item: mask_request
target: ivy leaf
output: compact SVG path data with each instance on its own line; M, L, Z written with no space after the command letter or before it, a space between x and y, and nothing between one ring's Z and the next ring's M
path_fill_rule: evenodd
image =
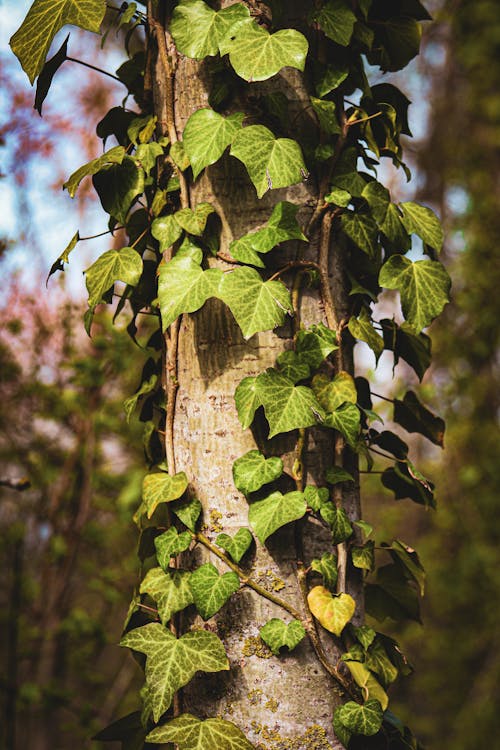
M309 485L304 488L304 495L306 499L308 507L310 507L315 512L319 511L321 507L327 503L329 499L329 490L325 487L318 487Z
M176 212L175 219L182 229L192 235L201 236L205 229L208 216L212 214L215 210L211 203L203 202L197 205L195 209L185 208Z
M247 429L252 423L256 410L261 404L260 399L257 393L257 377L250 376L243 379L238 385L235 392L235 403L238 413L238 417L243 429Z
M320 71L315 80L315 89L318 97L324 97L337 88L349 75L349 70L346 66L340 65L328 65Z
M165 571L160 567L149 569L141 584L140 589L140 594L147 594L157 603L158 613L163 624L166 625L174 613L182 610L194 602L189 582L191 574L189 571L183 571L174 569Z
M190 165L189 159L185 150L183 142L180 140L175 142L171 145L169 154L175 165L182 171L186 170Z
M196 607L203 619L207 620L220 610L230 597L234 593L239 589L240 583L238 575L233 572L227 572L220 575L216 567L210 563L206 563L197 568L191 575L189 583L193 596Z
M249 742L241 730L231 722L221 719L207 719L203 721L189 714L182 715L151 731L146 738L146 742L159 744L174 743L182 750L237 750L255 750L254 746Z
M299 620L293 620L288 624L278 618L271 618L260 630L260 636L276 657L280 654L280 649L286 647L291 652L302 640L307 632Z
M230 556L234 562L239 563L241 559L249 548L254 538L248 528L241 528L240 527L232 539L228 534L222 533L219 534L216 539L216 544L224 549Z
M371 213L379 228L382 228L386 219L387 213L390 203L390 193L384 186L375 180L374 180L367 183L362 192L362 196L368 203Z
M94 175L101 170L106 167L113 164L122 164L126 151L123 146L115 146L106 152L101 156L82 166L73 173L63 185L63 189L67 189L71 198L73 198L80 183L84 177Z
M307 506L303 493L298 491L290 492L284 495L279 491L273 493L264 499L253 502L250 506L248 515L249 521L259 541L264 544L267 538L284 525L301 518L306 514Z
M255 187L260 199L269 189L287 187L303 180L306 176L307 172L300 147L296 141L286 138L276 138L269 129L261 125L251 125L240 130L237 134L232 144L230 153L244 164L251 180Z
M345 662L356 684L363 690L363 694L369 699L378 701L381 705L383 711L387 708L389 701L387 694L375 677L365 665L357 661L351 661L346 659Z
M341 482L350 481L355 481L351 474L341 467L334 466L328 468L325 473L325 478L328 484L334 485Z
M360 432L360 413L358 408L352 404L345 404L333 412L327 415L324 420L324 426L329 427L336 430L342 434L350 446L354 448Z
M200 501L196 498L190 498L190 499L177 503L177 502L171 507L174 513L189 530L193 532L195 531L196 523L202 511L202 506Z
M235 486L246 495L252 492L259 490L262 486L279 478L283 472L283 463L280 457L271 457L266 459L264 455L257 450L251 450L234 462L233 467L233 478Z
M219 44L230 28L236 23L249 18L249 11L241 2L217 12L201 0L181 0L174 9L170 26L170 30L178 50L184 55L191 58L198 59L216 55L219 51Z
M324 583L326 588L333 592L336 586L338 577L337 558L333 553L324 553L320 559L313 559L311 562L311 569L319 574L323 577Z
M337 708L334 712L332 724L336 738L341 742L344 748L348 748L352 735L346 727L339 721L337 713Z
M347 540L352 535L353 529L346 512L343 508L338 508L332 503L327 503L320 508L320 514L332 530L332 540L334 544L339 544Z
M435 317L440 314L442 310L449 300L449 293L451 282L448 273L439 261L428 260L412 262L408 258L398 255L393 255L383 265L379 275L379 282L381 286L390 289L397 289L400 293L403 313L407 321L417 333L430 324Z
M321 130L330 135L335 135L341 132L340 126L337 119L335 102L318 98L311 96L310 99L312 107L317 116L319 124Z
M105 742L114 741L122 742L122 750L142 750L147 731L142 725L140 712L136 711L125 716L115 721L92 737L93 741Z
M401 70L419 53L420 41L422 32L420 24L413 18L405 16L397 16L383 21L379 21L376 30L376 34L372 52L367 57L370 64L379 64L383 72Z
M368 626L364 625L359 627L353 627L353 631L356 638L366 651L373 642L376 636L376 631Z
M384 343L385 348L394 352L394 364L397 365L400 358L404 359L415 371L421 381L430 364L431 360L431 340L425 333L415 334L414 330L406 322L399 326L392 320L388 319L382 319L381 324L383 329Z
M48 285L48 281L51 276L58 271L64 271L64 264L69 262L69 256L72 251L76 246L80 238L79 231L78 229L65 248L52 265L48 274L46 282L46 286Z
M425 571L415 550L410 547L400 540L394 540L390 545L382 544L390 553L392 557L402 565L419 586L420 594L423 597L425 586Z
M158 240L160 244L160 252L163 252L174 244L179 239L182 234L182 229L176 220L174 214L157 218L152 223L151 228L151 232L154 238Z
M351 39L356 21L356 17L346 0L332 0L325 4L321 10L314 17L316 22L318 23L325 34L336 43L344 47L348 45Z
M270 368L256 378L256 397L258 405L262 405L270 428L269 439L277 434L313 425L325 418L325 414L311 389L304 386L296 386L290 380L273 369Z
M353 317L349 318L348 326L349 330L353 337L368 344L374 353L377 362L384 350L384 340L373 327L373 323L367 310L363 309L357 319Z
M351 550L352 562L354 566L359 569L370 571L374 569L375 560L374 553L374 541L368 541L362 546L354 546Z
M355 404L357 400L357 392L354 380L350 374L342 370L332 379L325 375L321 374L316 375L312 381L312 388L321 406L328 412L333 412L345 403Z
M162 321L162 327L164 332L180 314L193 312L201 308L209 297L216 296L219 285L222 278L222 270L214 268L204 271L199 264L189 255L179 254L167 263L162 263L159 268L158 299Z
M103 253L85 272L87 289L89 294L88 305L92 308L101 302L105 294L113 285L118 280L135 287L140 279L143 268L143 262L141 257L132 247L125 247L118 250L110 250Z
M401 215L397 207L391 202L388 207L384 222L380 227L381 231L389 241L394 249L398 252L405 252L411 248L411 240L403 224Z
M423 435L436 445L444 448L444 440L445 424L444 420L427 409L418 399L414 392L409 391L404 395L403 400L396 399L394 402L394 420L406 430L411 433L418 433Z
M375 252L377 235L377 225L371 215L360 211L347 211L342 214L341 219L341 227L344 232L352 241L358 247L370 257L373 257Z
M313 369L317 369L328 356L338 348L337 342L336 333L328 328L324 324L320 323L305 330L300 330L297 335L296 350L300 360L308 364Z
M389 658L385 649L380 641L376 640L370 647L365 659L365 666L380 677L385 685L391 684L398 677L398 669Z
M419 610L419 601L417 591L409 583L404 571L398 566L392 564L378 568L376 583L365 585L366 603L366 612L381 622L387 617L397 621L409 619L421 622Z
M143 502L148 518L151 518L158 505L171 502L181 497L188 485L188 481L185 473L181 472L172 476L163 471L154 471L144 476L142 491Z
M230 669L222 642L215 634L202 630L192 630L178 639L160 623L151 623L128 632L122 639L120 644L146 655L145 675L151 701L154 721L158 722L163 713L170 707L175 692L189 682L197 671L216 672Z
M67 47L70 34L69 33L60 48L51 59L45 63L37 81L34 107L42 116L42 107L51 85L54 75L67 58Z
M230 62L237 75L248 82L267 80L276 74L284 67L293 67L303 72L308 49L308 43L304 35L294 29L283 29L272 34L263 27L252 21L248 21L235 26L230 39L226 36L221 52L228 53Z
M286 201L281 201L275 206L266 226L254 232L250 233L231 243L230 250L233 257L239 261L260 267L265 267L258 253L266 253L282 242L293 239L307 241L296 219L298 206Z
M400 204L403 211L403 218L402 220L406 230L410 234L415 233L428 245L434 249L439 253L442 248L444 239L443 229L439 220L433 211L429 208L413 202L405 202Z
M343 705L337 708L335 713L339 721L352 733L367 736L375 735L381 729L383 718L383 711L381 705L378 700L372 699L361 705L353 701L349 701Z
M149 378L143 381L137 391L130 397L125 400L123 404L127 422L129 422L140 398L144 395L151 393L155 390L158 381L158 377L157 373L152 373Z
M435 507L435 501L433 495L433 485L426 481L422 481L421 476L413 472L414 476L410 473L408 463L398 461L395 465L384 470L381 479L383 485L388 489L393 491L396 499L409 498L419 504L431 507Z
M27 74L31 85L41 71L51 44L58 31L67 24L73 25L92 32L98 33L106 10L106 0L35 0L21 26L10 40L10 46Z
M295 384L296 383L309 377L310 373L310 366L306 363L302 361L295 351L286 351L277 356L276 363L279 372L285 376Z
M134 158L138 164L144 171L148 175L156 165L158 157L163 155L164 152L162 147L156 140L149 143L141 143L137 148L134 154Z
M138 166L133 158L125 156L121 163L114 164L99 171L92 177L93 185L99 196L103 209L114 218L122 224L126 223L129 210L136 197L140 195L144 189L145 174L143 169Z
M187 531L179 533L175 527L172 526L159 536L155 537L154 542L158 562L161 568L167 573L171 558L175 557L189 548L192 539L191 534Z
M278 281L263 281L259 273L254 269L242 267L223 275L218 288L217 296L227 304L241 329L244 338L248 339L257 332L261 331L270 330L282 324L286 313L291 314L293 310L289 293L284 284Z
M183 134L183 143L193 171L193 176L195 180L204 168L218 161L226 149L232 142L236 134L241 128L245 114L237 113L224 117L210 108L205 108L198 110L191 115L186 124Z
M323 586L315 586L310 591L307 598L309 607L312 613L324 628L339 637L344 628L354 615L356 606L354 601L350 595L343 593L336 596Z

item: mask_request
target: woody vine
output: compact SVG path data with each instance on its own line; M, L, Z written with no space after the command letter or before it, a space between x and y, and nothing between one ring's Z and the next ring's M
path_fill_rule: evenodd
M81 62L68 55L68 39L48 62L46 56L56 32L68 23L96 33L124 27L127 54L132 39L144 41L144 49L132 53L116 73L128 94L97 126L98 136L117 143L70 176L63 187L74 197L82 180L90 176L109 219L109 233L126 235L124 247L105 251L86 271L89 308L84 321L90 335L95 307L118 300L115 314L129 315L128 331L134 339L143 332L142 317L158 322L147 343L150 353L137 391L124 403L128 419L136 412L145 424L144 445L148 465L141 504L133 517L140 531L141 577L125 623L122 645L133 650L144 669L143 709L106 727L96 738L136 749L154 743L188 749L267 747L256 727L239 726L227 716L198 716L184 709L183 691L199 673L218 673L230 669L225 645L210 623L245 588L267 601L279 615L259 624L259 638L265 654L282 660L307 640L336 697L325 738L349 748L418 748L417 740L389 709L388 687L411 669L396 642L365 623L364 611L375 620L419 619L418 597L423 591L425 574L416 552L401 540L376 541L376 531L362 518L359 473L377 473L396 499L407 498L426 507L434 507L433 486L411 461L405 440L384 427L375 405L389 397L373 393L368 381L354 372L353 351L356 342L365 342L378 360L385 350L407 363L421 380L431 361L430 339L424 331L448 302L450 280L438 257L443 241L441 226L431 209L410 201L395 204L379 178L379 160L387 159L410 178L399 137L409 135L407 97L390 82L371 84L372 75L400 70L418 53L422 22L431 18L419 0L335 0L287 4L279 0L212 3L196 0L108 5L100 0L54 2L36 0L10 43L32 83L37 80L36 106L40 113L54 75L65 62ZM204 518L188 465L179 465L177 435L180 345L189 316L202 316L213 299L230 311L246 342L268 330L287 343L272 365L238 383L233 401L242 430L252 429L256 445L232 462L233 485L248 501L248 523L231 536ZM197 200L201 180L238 161L259 200L287 188L293 191L271 203L265 219L228 242L225 212L211 200ZM298 600L260 579L251 557L286 529L292 532ZM393 401L393 422L442 446L445 425L411 392ZM181 120L176 79L185 60L198 61L198 72L209 80L208 100ZM392 317L379 318L377 301L385 289L399 292ZM80 239L78 232L52 266L51 273L62 270ZM320 554L307 544L311 527L324 545ZM294 202L294 185L308 191L307 203ZM421 246L423 258L414 261L407 253Z

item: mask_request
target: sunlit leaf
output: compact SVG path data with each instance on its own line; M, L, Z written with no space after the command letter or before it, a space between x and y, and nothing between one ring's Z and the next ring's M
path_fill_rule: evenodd
M80 183L84 177L94 175L102 169L112 164L121 164L125 156L126 152L124 146L115 146L101 156L82 166L73 173L63 185L63 189L67 189L70 196L73 198Z
M183 143L191 164L194 180L204 168L218 161L227 147L231 144L236 134L241 127L244 117L244 113L237 113L224 117L210 108L196 110L187 121L183 134Z
M89 294L88 305L92 308L101 302L105 294L113 285L115 281L121 281L131 286L136 286L140 279L143 268L143 262L141 257L134 248L126 247L119 250L110 250L104 253L85 271L87 289Z
M302 624L297 620L293 620L288 624L278 618L271 618L260 630L260 636L262 639L271 650L274 655L278 656L282 648L287 648L290 652L298 645L305 636L306 632Z
M245 494L257 491L264 485L275 480L280 477L283 471L283 463L280 457L271 457L266 459L264 455L257 450L251 450L243 456L236 460L233 465L233 479L236 487Z
M339 638L344 628L353 616L356 608L356 604L350 595L343 593L334 596L328 589L323 586L316 586L312 588L307 597L310 610L323 627L338 636Z
M231 722L221 719L210 718L203 721L189 714L184 714L163 725L152 730L146 737L147 742L160 744L169 743L174 743L182 750L255 750L254 746L249 742L241 730Z
M195 605L203 619L207 620L220 610L232 594L238 590L240 585L240 581L238 575L231 571L225 573L221 575L213 564L207 563L197 568L191 575L189 583L193 596Z
M189 584L191 572L173 569L165 571L160 567L149 569L141 584L140 589L140 594L147 594L157 603L158 613L163 624L167 624L174 613L182 610L194 602L194 598Z
M268 537L284 525L303 517L306 513L307 505L303 493L296 491L283 495L281 492L275 492L263 499L254 502L250 505L248 519L257 537L261 543L264 543Z
M222 533L218 534L216 540L216 544L224 549L230 556L234 562L239 563L241 559L247 551L252 543L253 537L248 528L240 528L232 538L228 534Z

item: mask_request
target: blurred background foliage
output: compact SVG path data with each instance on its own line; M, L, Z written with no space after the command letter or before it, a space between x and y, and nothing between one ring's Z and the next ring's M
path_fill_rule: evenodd
M0 418L1 497L0 504L0 623L5 636L0 639L1 746L40 750L90 747L89 735L129 708L127 696L135 675L132 662L115 646L135 583L136 535L129 518L139 499L142 457L138 424L126 425L122 402L135 390L144 358L141 352L103 313L92 341L82 333L81 309L57 283L46 296L39 271L29 285L40 291L28 297L21 274L4 283L0 348L2 414ZM424 626L408 625L401 641L417 671L396 688L395 709L430 749L475 750L497 746L500 724L496 701L500 659L500 630L498 623L500 520L499 425L500 400L498 295L500 288L500 263L496 260L500 231L500 7L497 0L436 0L427 4L436 19L425 33L422 58L398 84L413 97L419 139L412 144L417 199L438 209L448 232L444 259L453 278L453 302L432 329L434 363L423 384L425 398L447 421L445 453L424 455L428 472L437 482L438 510L426 512L405 500L403 508L367 483L367 515L385 524L386 537L394 534L415 546L428 572L423 611ZM85 121L76 129L47 105L49 128L31 110L31 102L6 80L12 116L5 118L0 142L18 147L16 159L9 153L22 199L21 213L30 212L30 195L22 189L33 178L29 166L48 155L57 160L56 142L68 133L80 146L82 163L94 142L89 132L109 105L104 83L92 75L79 77L78 99L85 104ZM3 236L4 265L28 237ZM45 272L62 248L37 256ZM54 173L70 173L64 161L54 167Z

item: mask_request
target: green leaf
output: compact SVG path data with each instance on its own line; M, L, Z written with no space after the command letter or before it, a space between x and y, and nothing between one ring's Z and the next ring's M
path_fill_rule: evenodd
M270 330L283 323L286 313L291 314L293 310L289 293L284 284L278 281L263 281L259 273L254 269L242 267L223 275L218 288L217 296L228 305L242 331L244 338L248 339L257 332L261 331Z
M180 314L193 312L201 308L209 297L216 296L218 288L222 278L222 270L214 268L204 271L199 264L189 255L179 254L167 263L161 263L159 267L158 300L162 321L162 327L164 332Z
M264 499L253 502L250 506L248 515L249 521L259 541L263 544L268 537L284 525L301 518L306 514L307 506L303 493L298 491L290 492L284 495L279 491L273 493Z
M294 383L296 383L309 377L310 373L310 366L301 360L298 354L293 350L283 352L277 357L276 362L277 368L281 374L285 376Z
M248 528L241 528L240 527L232 539L228 534L222 533L219 534L216 539L216 544L224 549L230 556L234 562L239 563L242 558L249 548L254 538Z
M52 265L48 274L46 284L47 285L50 277L57 271L64 271L64 264L69 262L69 256L72 251L80 240L79 230L73 236L70 241L65 248Z
M326 196L325 194L325 202L334 204L340 207L346 208L351 202L352 198L351 194L347 191L343 189L334 186Z
M121 281L132 286L136 286L140 279L143 268L143 262L141 257L132 247L125 247L118 250L110 250L104 253L85 271L86 277L86 284L89 295L88 303L91 309L102 301L106 292L112 287L115 281Z
M137 405L138 401L141 397L154 391L158 381L158 376L156 373L152 373L148 380L142 381L140 388L130 397L125 400L123 405L126 417L128 423Z
M411 433L418 433L424 436L437 446L444 447L444 440L445 424L444 420L427 409L419 400L414 392L408 391L404 396L402 401L398 399L394 400L394 420L406 430Z
M342 434L351 447L354 447L358 438L360 430L360 413L358 407L353 404L346 403L325 417L323 425L329 427L338 431Z
M334 544L339 544L347 540L352 535L353 529L346 512L343 508L338 508L332 503L324 504L320 509L320 513L322 517L328 524L332 531L332 540Z
M163 252L174 244L179 239L182 234L182 229L176 220L175 215L169 215L154 219L152 223L151 228L151 232L154 238L158 240L160 244L160 252Z
M319 511L322 506L329 501L329 490L325 487L319 487L307 485L304 490L304 494L308 506L315 512Z
M197 671L216 672L230 669L223 645L217 636L204 630L193 630L178 639L160 623L151 623L142 627L132 630L123 637L120 644L146 655L145 677L151 698L154 722L158 722L163 713L170 707L175 692L189 682Z
M244 236L230 244L230 250L233 257L239 261L264 268L264 264L258 254L268 252L282 242L293 239L307 241L295 217L299 207L287 201L280 201L275 207L266 225L260 229Z
M407 258L399 255L393 255L383 264L379 277L380 286L390 289L397 289L400 293L403 313L407 321L417 333L430 324L435 317L440 314L442 310L449 300L449 293L451 282L448 274L442 264L436 261L428 260L413 262Z
M403 211L403 223L406 229L409 234L415 233L428 245L438 252L442 249L444 238L443 230L440 221L431 209L413 202L404 202L399 205Z
M394 540L391 545L383 544L382 546L386 548L394 559L399 562L419 586L420 594L422 597L424 594L426 576L425 571L415 550L400 540Z
M341 742L344 748L348 748L352 735L350 731L339 721L337 713L337 708L334 712L332 724L336 738Z
M332 380L325 374L319 374L314 377L312 381L312 388L321 406L328 412L333 412L345 403L355 404L357 401L357 392L354 380L350 374L344 371L340 371Z
M320 559L313 559L311 562L311 569L321 575L324 581L325 587L334 593L338 578L337 557L332 553L324 553Z
M332 135L340 134L341 130L336 115L336 107L334 102L314 97L310 97L311 105L317 116L320 128L323 132Z
M264 455L257 450L251 450L243 456L236 460L233 465L233 478L235 486L242 492L246 494L259 490L262 486L279 478L283 472L283 463L280 457L271 457L266 459Z
M307 598L309 607L312 613L324 628L339 637L347 624L353 616L356 608L356 604L350 595L343 593L334 596L328 589L323 586L315 586L310 591Z
M384 72L401 70L419 53L420 41L422 32L420 24L413 18L402 16L396 16L383 21L379 21L376 28L376 34L372 52L366 56L371 64L378 64Z
M390 203L390 195L388 190L381 184L375 180L374 180L367 183L362 192L362 197L367 201L372 215L381 230L384 225Z
M365 699L377 700L381 704L383 711L387 708L389 700L386 693L378 681L365 665L357 661L352 661L346 660L345 662L356 684L362 689Z
M253 745L249 742L241 730L231 722L221 719L207 719L203 721L189 714L182 715L161 726L154 729L147 735L146 740L150 743L174 743L182 750L255 750Z
M129 141L135 145L147 143L152 137L155 131L157 121L157 117L154 115L147 115L143 117L136 117L132 120L127 129L127 134Z
M396 679L398 675L398 670L389 658L385 649L380 641L376 640L370 647L365 659L365 666L380 677L384 684L388 685Z
M350 481L354 481L353 476L343 468L338 466L334 466L328 468L325 473L325 478L328 484L334 485L341 482Z
M37 81L34 107L42 116L42 107L51 85L54 75L67 58L67 49L69 36L69 33L60 48L51 59L45 63Z
M57 32L67 24L74 25L86 30L98 33L106 10L106 0L35 0L21 26L10 39L10 45L32 84L42 69L51 44Z
M179 140L175 142L171 145L169 154L175 165L182 171L186 170L190 165L189 159L185 150L183 142Z
M315 19L325 34L336 43L344 47L348 45L351 39L356 21L356 17L346 0L332 0L325 4L321 10L315 15Z
M355 197L361 196L366 183L362 176L357 171L357 165L358 155L355 148L351 147L343 150L335 166L334 172L332 176L332 185L348 192Z
M312 326L305 330L300 330L297 335L296 347L296 351L301 361L305 362L313 369L317 369L328 356L334 351L338 349L336 333L328 328L324 324L320 323Z
M195 180L203 169L219 160L225 150L232 142L236 134L241 128L245 114L237 113L224 117L211 109L205 108L198 110L191 115L186 124L183 134L184 147L192 167L194 180Z
M157 603L158 613L163 624L166 625L174 613L183 610L194 601L190 585L191 572L172 569L165 571L160 567L149 569L141 584L140 589L140 594L147 594Z
M367 310L364 307L358 318L350 317L348 324L349 331L353 337L368 344L374 353L377 362L384 350L384 340L373 327L373 323Z
M182 209L176 212L175 219L182 229L192 235L201 236L205 230L207 219L215 210L211 203L203 202L197 205L194 210L187 208Z
M167 572L169 567L171 558L175 557L189 548L192 539L191 534L187 531L179 533L176 528L172 526L159 536L155 537L154 542L156 552L156 556L159 564L162 569Z
M366 651L373 642L376 636L376 631L372 628L368 626L364 625L359 627L353 627L353 631L356 638Z
M344 232L352 241L358 247L370 257L373 257L375 253L377 234L377 226L374 220L370 214L359 211L347 211L341 215L341 227Z
M324 97L337 88L349 75L349 70L346 66L340 65L328 65L320 71L315 80L315 89L318 97Z
M411 467L411 474L409 462L397 461L395 465L384 470L381 479L383 485L394 492L396 499L409 498L415 502L426 506L435 507L435 501L433 495L433 485L423 478L420 472L415 472L414 467Z
M381 231L389 241L394 249L398 252L405 252L411 248L411 240L402 222L402 218L398 209L393 203L389 204L384 221L380 227Z
M230 153L244 164L260 199L269 189L287 187L302 181L306 177L307 173L300 147L295 141L287 138L276 138L269 129L261 125L251 125L239 130L232 144Z
M250 18L249 10L241 2L216 12L201 0L181 0L174 9L170 26L170 30L178 50L184 55L191 58L198 59L216 55L219 51L219 44L232 26L240 21Z
M172 476L163 471L154 471L144 476L142 491L143 502L148 518L151 518L158 505L171 502L181 497L187 488L188 482L185 472L181 472Z
M394 364L397 365L400 358L404 359L415 371L421 381L431 362L431 340L425 333L415 334L414 330L406 322L399 326L392 320L384 318L381 322L383 329L384 342L385 348L394 352Z
M256 381L256 393L259 405L262 405L270 428L269 439L278 434L300 428L312 426L325 417L324 412L311 389L304 386L296 386L289 379L271 368L259 375Z
M94 175L101 170L110 165L115 164L122 164L126 151L123 146L115 146L101 156L82 166L73 173L63 185L63 189L67 189L71 198L73 198L80 183L84 177Z
M237 75L249 82L266 80L278 73L284 67L293 67L303 72L309 44L303 34L293 29L283 29L271 34L263 27L252 21L246 21L235 26L229 38L226 36L221 52L229 54L229 60Z
M271 650L274 655L278 656L280 653L280 649L286 647L291 652L302 640L305 636L306 632L300 621L294 620L287 624L282 620L278 618L271 618L260 630L260 636L262 639Z
M374 551L374 541L368 541L362 546L355 546L351 548L352 563L356 568L364 570L371 571L374 569L375 560Z
M336 715L341 723L352 733L367 736L375 735L381 729L383 718L383 711L381 705L378 700L370 699L363 706L353 701L349 701L336 709Z
M138 167L133 157L124 156L122 163L114 164L94 174L93 179L93 185L99 196L103 209L120 223L126 224L128 213L133 202L144 190L145 175L143 169Z
M233 572L227 572L220 575L216 567L210 563L206 563L197 568L191 575L189 583L194 599L195 605L203 619L207 620L220 610L230 597L234 593L239 589L240 583L238 575Z
M202 511L202 506L200 501L196 498L192 498L175 504L171 507L174 513L189 530L193 532L195 531L196 523Z
M238 413L238 417L243 429L247 429L252 423L256 409L261 405L259 397L257 394L257 377L250 376L243 379L236 388L235 395L235 403Z
M151 171L156 165L158 157L162 156L164 152L162 147L157 141L153 141L150 143L141 143L137 148L134 154L134 159L147 175L149 175Z

